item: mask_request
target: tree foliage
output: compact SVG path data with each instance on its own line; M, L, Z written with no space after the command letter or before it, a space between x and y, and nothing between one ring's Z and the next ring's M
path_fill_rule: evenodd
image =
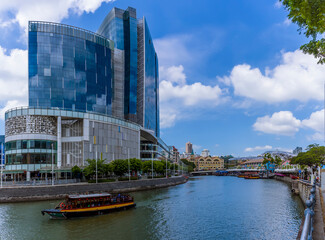
M80 178L82 170L79 168L81 167L75 166L74 167L73 166L71 170L72 174L72 177L75 178Z
M87 159L88 166L84 168L83 172L84 172L85 177L89 179L89 178L94 176L96 173L96 160L94 159ZM106 172L106 167L105 160L99 159L97 161L97 174L100 175L104 175Z
M128 160L119 159L112 161L112 166L114 174L116 174L118 176L122 176L126 173L128 172Z
M195 163L193 162L191 162L186 159L181 159L182 162L187 166L188 172L193 172L196 167Z
M282 161L280 157L278 156L273 157L270 153L265 153L263 157L264 158L263 163L263 165L267 164L268 162L272 164L278 165L281 164Z
M320 61L317 63L324 64L325 62L325 39L321 36L325 31L325 0L280 0L284 6L289 12L288 17L291 21L299 26L298 30L300 34L303 33L307 38L311 37L312 38L309 43L303 45L299 48L305 53L311 54Z
M310 167L320 166L320 165L324 164L325 156L325 148L324 146L320 146L317 144L313 144L315 145L309 145L307 148L307 152L300 152L297 156L292 158L290 163L293 164L306 165Z

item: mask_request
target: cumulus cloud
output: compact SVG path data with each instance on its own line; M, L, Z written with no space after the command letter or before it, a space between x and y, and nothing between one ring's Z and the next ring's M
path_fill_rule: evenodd
M316 133L309 137L310 140L324 140L324 108L323 110L317 111L312 113L309 118L302 121L302 125L305 127L313 129Z
M161 67L160 70L160 79L162 79L159 86L160 102L160 123L162 128L172 127L178 119L185 118L190 114L193 114L195 109L215 107L225 101L223 92L218 85L213 86L205 85L200 82L196 82L192 84L188 84L186 80L186 76L184 72L184 67L180 64L179 66Z
M267 115L263 117L258 117L252 128L257 131L269 134L281 135L288 136L292 136L302 128L310 129L316 132L312 136L307 137L308 140L324 140L324 109L311 113L310 117L302 120L296 119L290 111L282 111L274 113L272 116Z
M29 20L41 20L59 22L64 18L68 17L69 13L74 13L80 15L85 12L88 13L93 12L104 2L111 2L115 0L58 0L54 1L52 0L44 0L40 1L32 0L12 0L8 1L0 1L0 26L8 26L13 23L18 23L20 27L26 29Z
M10 108L27 105L28 86L27 67L27 50L14 49L10 51L10 52L0 46L0 89L2 89L0 97L0 119L4 119L4 112Z
M271 150L272 148L272 146L268 145L264 145L266 146L261 146L249 147L245 149L245 152L252 152L266 150Z
M167 37L154 40L154 42L155 48L159 57L159 63L160 65L169 67L172 66L186 63L192 60L193 56L187 47L188 42L192 39L192 35L187 35L183 34L185 35L169 36Z
M161 79L168 79L169 82L174 83L181 85L184 85L186 82L186 76L184 72L184 67L181 65L177 66L175 66L167 67L163 66L159 68L160 78Z
M253 128L255 131L259 131L265 133L271 134L289 136L293 136L297 131L298 133L300 126L301 128L301 121L295 118L291 112L289 111L281 111L275 113L274 112L272 116L267 115L267 116L257 118L256 122L254 123Z
M238 65L233 68L230 75L222 78L218 77L219 81L233 87L235 95L240 96L262 102L273 103L285 102L295 100L302 102L306 102L310 100L322 100L323 96L325 69L322 65L317 64L317 60L313 56L304 54L299 50L292 52L286 52L282 53L282 63L273 69L266 68L264 72L257 68L253 68L247 64Z

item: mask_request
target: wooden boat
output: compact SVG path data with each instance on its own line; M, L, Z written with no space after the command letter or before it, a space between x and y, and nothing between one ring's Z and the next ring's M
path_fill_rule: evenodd
M249 175L244 177L246 179L258 179L261 177L257 175Z
M244 178L248 175L242 174L238 174L237 177L240 178Z
M69 218L80 217L98 215L106 214L110 212L129 209L136 206L136 205L132 196L119 194L114 196L108 193L103 193L99 194L73 195L67 196L66 200L62 202L54 209L46 209L41 211L43 215L46 213L53 219L67 219Z

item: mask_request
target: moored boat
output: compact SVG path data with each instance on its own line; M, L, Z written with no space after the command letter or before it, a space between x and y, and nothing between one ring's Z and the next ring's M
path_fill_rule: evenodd
M244 177L246 179L258 179L261 177L258 175L249 175Z
M119 194L117 195L112 195L108 193L101 193L99 194L71 195L67 196L66 201L62 202L54 209L46 209L41 211L43 215L46 213L53 219L67 219L69 218L80 217L98 215L106 214L110 212L129 209L136 206L136 205L132 196Z

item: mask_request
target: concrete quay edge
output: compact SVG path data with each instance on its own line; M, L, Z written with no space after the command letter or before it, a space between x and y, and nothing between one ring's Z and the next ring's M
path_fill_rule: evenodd
M23 186L14 188L12 187L4 188L0 189L0 203L26 202L46 200L64 199L67 195L74 194L97 193L104 192L115 193L130 192L154 189L161 188L178 185L186 182L188 180L183 176L179 177L152 179L129 181L104 183L97 183L99 184L91 183L86 183L70 184L50 186Z

